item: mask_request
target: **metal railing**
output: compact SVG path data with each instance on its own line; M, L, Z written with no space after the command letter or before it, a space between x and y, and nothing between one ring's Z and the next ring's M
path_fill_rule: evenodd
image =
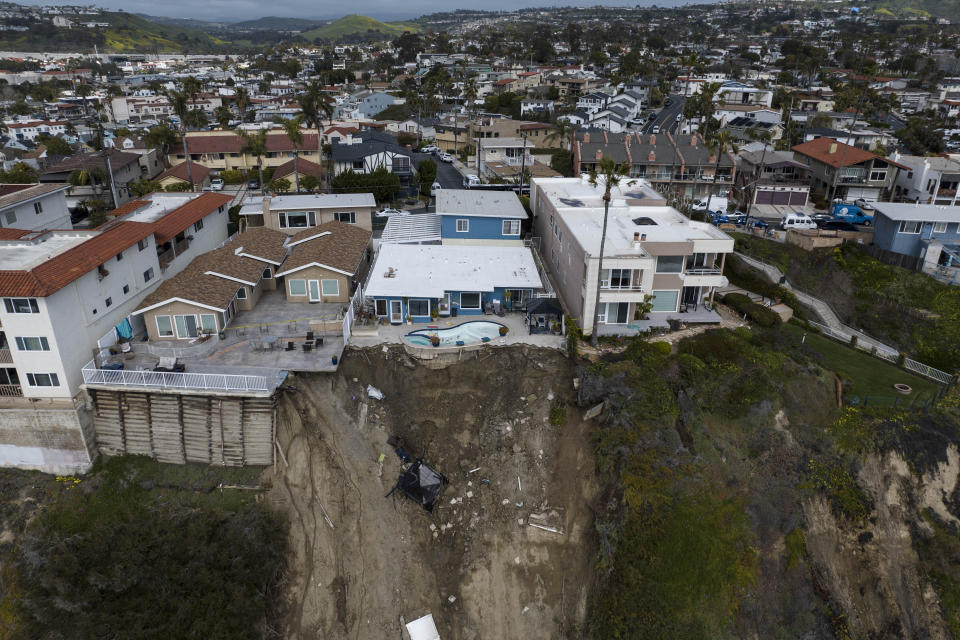
M711 275L722 275L721 269L714 267L696 267L686 269L684 273L687 275L694 275L698 276Z
M124 386L150 388L168 388L231 391L266 391L270 389L265 376L258 376L227 374L192 373L114 370L97 369L92 360L82 368L84 385Z
M8 364L13 363L13 358L10 349L0 349L0 364Z
M600 287L602 291L643 291L642 285L638 284L631 284L619 286L613 286L608 283L602 283Z
M5 384L7 385L0 385L0 397L23 397L22 389L21 385Z

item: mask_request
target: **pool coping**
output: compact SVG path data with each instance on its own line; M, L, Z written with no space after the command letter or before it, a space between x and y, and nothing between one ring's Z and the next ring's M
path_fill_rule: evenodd
M416 349L425 349L431 352L436 351L450 351L473 350L473 348L481 347L491 345L498 340L502 340L501 344L507 344L504 340L509 333L510 327L500 322L489 320L468 320L453 326L435 329L427 327L406 333L401 336L401 343L405 348L410 347ZM508 329L508 334L490 338L486 341L480 340L480 341L462 345L437 346L429 345L416 345L406 341L410 335L429 336L431 331L448 331L473 323L481 323L494 324Z

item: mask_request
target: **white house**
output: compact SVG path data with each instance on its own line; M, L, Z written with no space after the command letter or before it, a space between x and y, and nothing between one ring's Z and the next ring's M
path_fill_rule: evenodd
M12 137L18 140L25 140L34 141L42 134L47 134L51 136L58 136L64 134L69 123L57 121L45 121L36 120L30 121L9 122L5 124Z
M0 186L0 221L0 228L9 228L33 231L45 229L69 229L72 225L65 194L70 185L54 184L15 185L7 184Z
M958 191L960 184L960 162L947 157L933 156L925 157L921 156L903 155L895 151L889 158L909 168L898 171L893 188L895 198L915 203L953 206L959 204Z

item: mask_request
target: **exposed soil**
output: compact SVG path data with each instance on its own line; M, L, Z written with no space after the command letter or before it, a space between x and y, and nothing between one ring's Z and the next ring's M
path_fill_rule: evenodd
M590 444L574 398L574 366L557 351L524 347L497 348L481 359L435 371L416 364L397 347L347 351L338 374L299 376L289 380L298 390L286 392L279 403L278 437L289 466L280 461L267 500L288 512L292 531L289 638L401 638L402 623L432 612L443 640L486 638L552 638L581 636L595 554L592 504L599 491ZM390 435L403 436L413 457L421 457L449 478L450 484L432 515L399 494L385 499L401 471L401 462L386 441ZM556 404L567 405L563 426L549 424L550 409ZM383 401L367 398L368 383L385 393ZM532 515L536 522L563 532L554 533L528 526Z

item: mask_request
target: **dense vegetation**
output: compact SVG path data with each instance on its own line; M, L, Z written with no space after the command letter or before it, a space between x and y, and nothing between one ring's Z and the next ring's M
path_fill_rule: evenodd
M195 465L183 466L163 465L141 458L120 458L104 461L99 469L83 478L57 478L51 504L30 522L15 554L15 588L0 605L17 618L18 637L151 638L282 638L282 595L279 588L286 556L286 525L277 515L265 509L250 491L215 490L219 483L255 482L257 469L227 470ZM51 483L51 478L37 475L38 484Z

